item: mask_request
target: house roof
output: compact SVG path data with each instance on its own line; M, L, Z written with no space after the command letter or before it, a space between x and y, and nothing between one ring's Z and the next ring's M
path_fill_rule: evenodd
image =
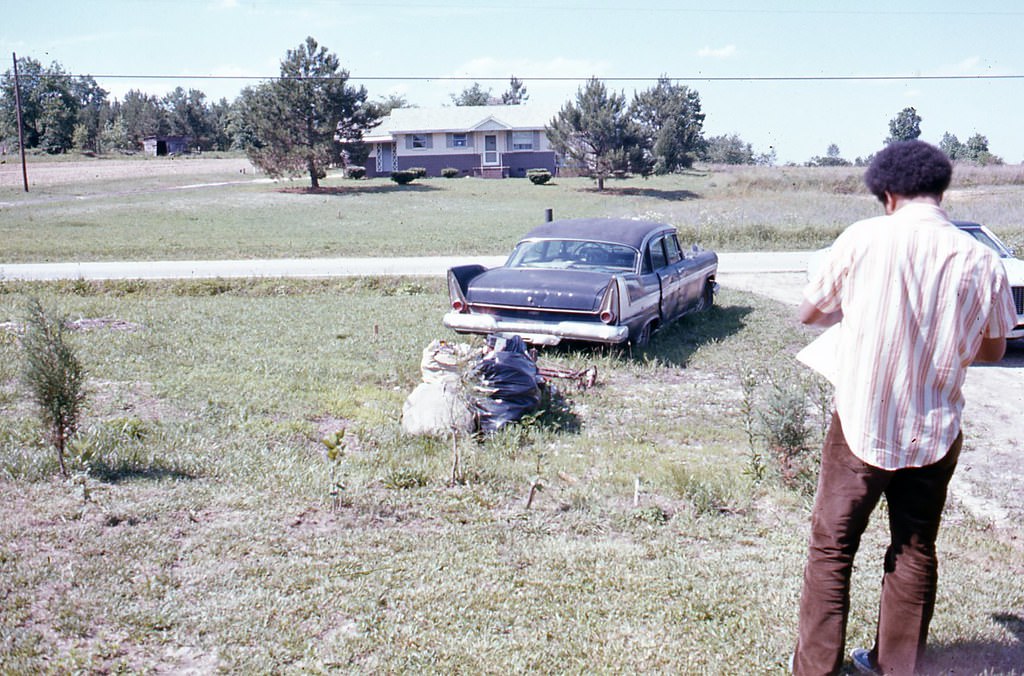
M554 116L553 112L545 108L526 105L502 105L498 106L456 106L436 108L401 108L392 110L390 115L384 118L380 124L363 138L367 141L391 140L396 134L442 132L466 132L484 129L489 130L528 130L543 129Z

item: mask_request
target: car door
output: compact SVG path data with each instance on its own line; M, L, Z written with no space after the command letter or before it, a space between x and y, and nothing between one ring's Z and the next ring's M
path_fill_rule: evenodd
M686 311L685 302L686 298L683 259L676 237L672 234L666 234L656 239L651 245L652 263L661 285L662 301L662 316L664 321L671 321Z

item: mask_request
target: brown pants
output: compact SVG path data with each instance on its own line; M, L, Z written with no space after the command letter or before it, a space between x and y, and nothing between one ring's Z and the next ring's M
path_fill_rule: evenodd
M960 434L943 459L926 467L888 471L866 464L852 454L846 442L838 416L834 414L824 445L819 480L812 518L808 558L804 573L797 648L794 655L793 672L801 675L838 673L843 663L852 565L863 533L882 494L888 502L891 541L885 556L877 631L872 656L879 669L888 674L912 674L925 645L934 606L937 581L936 539L949 483L956 466L962 442Z

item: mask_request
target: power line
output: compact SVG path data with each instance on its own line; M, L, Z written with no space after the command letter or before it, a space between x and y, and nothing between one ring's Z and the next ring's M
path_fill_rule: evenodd
M565 76L515 77L524 82L580 82L595 78L602 81L615 82L656 82L664 77L671 81L734 82L803 82L826 81L898 81L1011 80L1024 79L1024 75L1016 74L976 74L972 75L861 75L841 76L823 75L801 76L708 76L696 75L680 77L662 76L657 77L645 76L635 77ZM161 80L279 80L286 79L334 81L338 80L359 81L463 81L471 82L492 81L507 81L510 76L373 76L350 75L346 77L308 77L201 75L150 75L128 74L61 74L57 77L73 78Z

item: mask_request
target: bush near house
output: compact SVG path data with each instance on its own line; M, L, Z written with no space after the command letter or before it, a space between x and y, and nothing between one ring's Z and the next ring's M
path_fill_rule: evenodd
M361 179L365 177L366 173L365 167L357 166L347 168L347 174L348 178L353 179Z
M418 177L417 173L410 169L411 170L401 170L392 172L390 175L391 180L400 185L404 185L410 183Z
M413 173L415 178L423 178L427 176L427 169L423 167L411 167L407 170Z
M458 169L453 167L446 167L441 170L441 176L448 178L455 178L460 176L462 172Z
M549 170L541 168L527 170L527 177L534 185L541 185L547 183L553 177Z

